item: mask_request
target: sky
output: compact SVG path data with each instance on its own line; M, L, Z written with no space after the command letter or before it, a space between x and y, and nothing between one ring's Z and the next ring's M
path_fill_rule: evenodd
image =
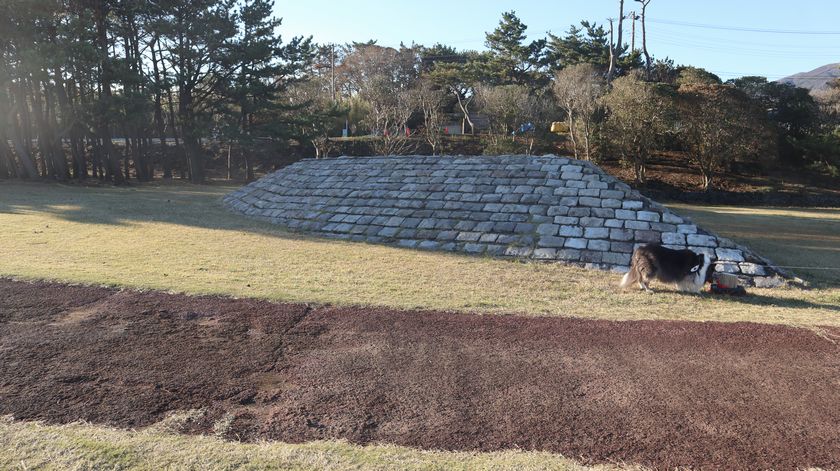
M648 51L657 58L671 57L676 63L702 67L726 79L748 75L761 75L773 80L840 61L840 0L727 0L652 0L647 8ZM396 47L401 43L431 45L438 42L462 49L484 49L485 32L492 31L498 24L502 12L513 10L528 28L527 32L531 40L545 37L547 32L562 36L571 25L586 19L605 24L608 17L618 17L618 0L524 0L517 2L463 0L379 1L275 0L275 15L283 18L282 36L311 36L318 43L343 43L376 39L378 44ZM634 9L640 10L640 4L632 0L625 0L625 14ZM630 21L625 21L625 42L630 43ZM641 27L636 23L637 45L640 49Z

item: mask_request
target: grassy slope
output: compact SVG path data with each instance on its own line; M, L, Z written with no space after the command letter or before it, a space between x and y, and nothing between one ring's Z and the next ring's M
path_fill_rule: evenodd
M178 184L133 187L125 189L73 187L37 184L0 183L0 244L5 254L0 259L0 275L202 293L214 293L302 302L386 305L401 308L424 308L573 316L610 319L668 319L771 322L804 325L840 325L840 289L798 290L755 290L752 296L741 298L685 295L669 292L653 296L637 292L619 292L615 287L620 275L553 264L523 263L300 236L231 214L220 207L219 197L232 188L223 186L196 187Z
M232 187L218 186L154 185L117 189L0 182L0 276L55 279L64 281L267 298L276 300L352 304L377 304L408 308L416 307L618 319L745 320L803 325L840 325L840 289L762 291L744 300L663 293L656 296L615 291L618 275L549 264L529 264L303 237L227 213L219 205L219 197ZM0 469L263 469L272 467L290 469L581 469L574 462L551 454L511 452L486 454L427 452L391 446L359 447L339 442L321 442L298 445L279 443L247 445L219 441L211 437L190 437L170 434L159 428L133 432L88 425L51 426L0 419Z

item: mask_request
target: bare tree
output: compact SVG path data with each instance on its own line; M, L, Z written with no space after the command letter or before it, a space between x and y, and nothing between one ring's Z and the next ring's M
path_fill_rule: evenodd
M619 51L622 49L623 43L623 39L622 34L623 30L624 10L624 0L619 0L619 14L618 21L616 42L612 42L613 30L613 20L610 20L611 41L610 46L610 62L607 77L608 81L612 80L616 72L616 68Z
M651 66L651 59L646 46L646 24L645 20L646 16L646 8L651 1L652 0L634 0L642 5L641 17L642 37L642 51L645 58L646 71L650 72Z
M596 114L601 106L599 100L606 91L606 84L601 71L595 65L582 63L567 67L557 72L553 86L553 90L561 109L565 112L575 157L579 157L579 149L582 145L583 159L591 160L592 140L595 129Z
M416 90L417 102L423 114L423 119L424 125L423 136L431 148L432 155L436 155L443 140L442 126L444 117L442 107L446 93L444 90L437 86L429 78L423 78Z

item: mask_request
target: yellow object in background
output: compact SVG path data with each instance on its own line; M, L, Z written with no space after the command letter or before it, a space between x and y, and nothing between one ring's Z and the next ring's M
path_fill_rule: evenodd
M555 133L568 133L569 131L568 125L564 122L560 121L555 121L557 122L552 122L550 129L550 132Z

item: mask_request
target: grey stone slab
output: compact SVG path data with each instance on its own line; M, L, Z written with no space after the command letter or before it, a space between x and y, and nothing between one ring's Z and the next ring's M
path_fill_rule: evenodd
M515 257L528 257L533 253L533 249L529 247L507 247L504 255Z
M576 188L562 187L557 187L559 188L555 188L553 194L556 196L577 196L580 189Z
M585 207L571 207L567 215L571 217L587 217L591 215L591 208Z
M579 261L581 256L581 251L576 249L565 248L567 249L558 250L556 254L556 258L560 260L571 261Z
M540 260L552 259L556 259L557 250L553 248L538 248L533 250L533 258Z
M398 227L383 227L377 234L378 236L383 237L389 238L391 237L395 237L400 230L400 228Z
M602 256L602 262L607 263L624 266L629 266L631 259L631 253L625 253L605 252Z
M463 251L470 254L478 254L482 253L486 250L487 246L485 244L475 243L465 243Z
M562 216L555 216L553 220L554 224L565 225L575 225L579 224L580 218L576 217Z
M566 216L570 210L569 206L562 205L560 206L549 206L546 214L549 216Z
M656 212L650 211L639 211L637 214L637 219L639 220L651 222L660 222L660 214Z
M697 232L697 226L692 224L682 224L677 226L677 230L679 233L686 234L696 234Z
M632 210L620 209L622 210L616 209L615 212L615 218L625 220L637 220L637 212Z
M603 227L605 221L603 218L593 217L583 217L579 219L579 224L584 227Z
M632 230L620 229L610 229L610 234L609 238L612 240L621 241L629 241L634 239L634 235Z
M726 261L741 262L745 261L744 256L742 251L737 249L717 248L715 251L718 260Z
M600 207L603 201L599 198L591 197L579 197L578 202L579 206L594 207Z
M615 218L615 210L611 208L591 208L591 212L593 216L601 218Z
M685 222L684 219L672 213L668 212L663 212L662 217L662 221L666 223L673 224L682 224Z
M603 227L587 227L584 231L584 237L588 239L597 239L608 238L610 229Z
M540 224L537 228L537 233L541 236L553 236L557 235L559 230L560 226L556 224Z
M582 249L587 248L588 240L583 238L567 238L565 242L564 246L568 248L578 249Z
M591 197L600 197L601 190L597 189L592 189L588 188L586 189L582 189L578 190L578 195L580 196Z
M562 248L565 244L565 238L561 237L549 236L541 236L537 241L537 245L541 247Z
M716 239L714 236L705 235L701 234L687 234L687 244L696 246L707 247L713 247L717 246Z
M620 228L624 227L625 222L624 220L612 219L607 219L603 222L605 227L614 228Z
M577 226L573 226L563 225L559 227L557 234L564 237L581 237L583 234L583 228Z
M644 205L642 201L636 200L624 200L622 203L622 209L631 210L639 210L643 209Z
M665 232L661 234L661 241L663 244L676 245L686 245L686 235L674 232Z
M456 240L461 241L468 241L473 242L479 240L482 234L478 232L460 232L456 238Z
M593 239L588 241L587 247L589 250L604 251L610 251L610 242L606 240L597 240Z
M624 222L624 227L628 229L641 230L651 230L651 223L644 221L628 220Z

